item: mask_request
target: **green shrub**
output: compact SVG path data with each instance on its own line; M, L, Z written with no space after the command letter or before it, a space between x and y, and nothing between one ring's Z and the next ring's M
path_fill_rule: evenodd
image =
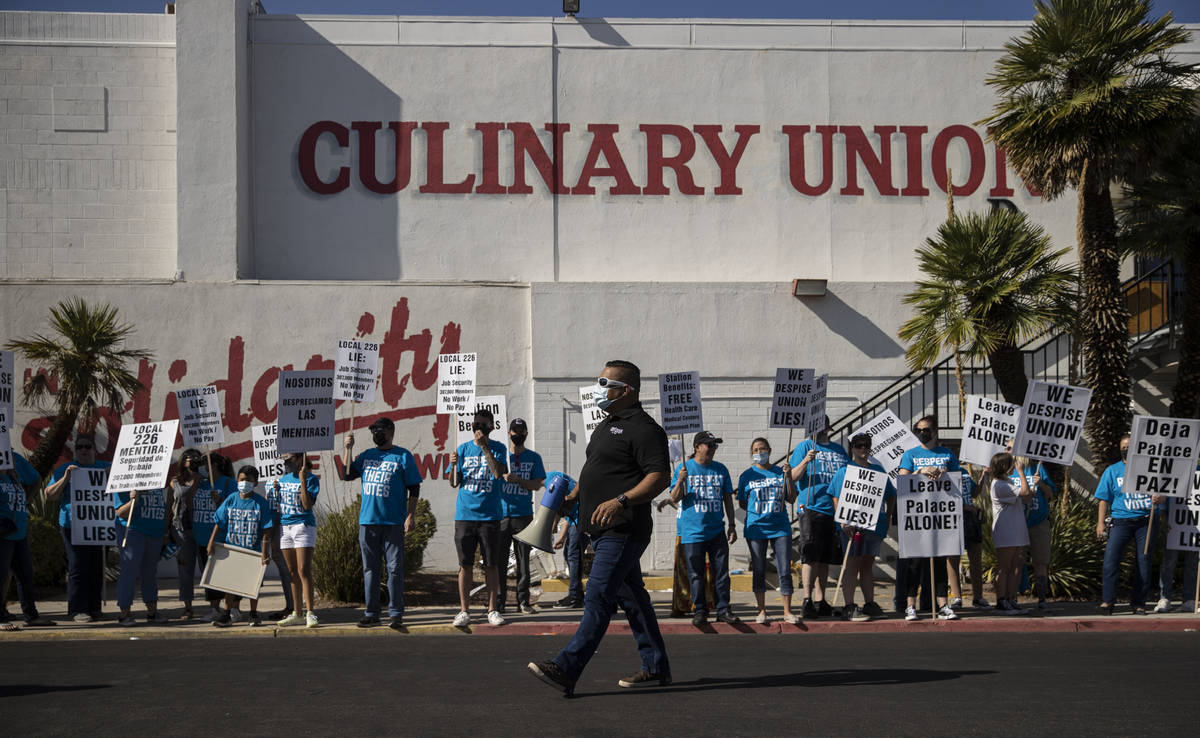
M361 549L358 543L360 502L356 499L350 506L338 512L327 515L321 522L313 559L313 578L316 589L326 598L346 602L360 602L363 594L363 573ZM437 523L427 500L418 499L414 530L405 536L404 571L407 576L422 569L424 550L436 531ZM382 577L382 584L386 585L386 577Z

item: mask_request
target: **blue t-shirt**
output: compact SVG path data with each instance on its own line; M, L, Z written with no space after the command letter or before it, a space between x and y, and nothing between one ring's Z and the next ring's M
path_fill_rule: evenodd
M885 538L889 527L886 505L886 501L896 499L896 489L889 478L886 484L883 503L880 510L876 525L873 532L881 538ZM831 481L830 487L833 497L839 498L845 480L845 476L850 465L839 470ZM885 470L879 464L870 464L865 468L886 474Z
M457 452L461 481L458 489L455 520L470 521L497 521L504 517L501 499L501 487L503 483L492 474L482 450L473 440L458 446ZM488 445L499 465L503 468L508 449L499 441L489 440Z
M26 493L23 485L13 478L7 472L0 472L0 518L12 520L18 526L15 531L5 536L4 540L21 540L26 537L28 516L26 502ZM7 572L3 572L0 579L5 579Z
M194 538L199 546L206 546L210 538L214 525L213 516L217 508L229 495L237 493L236 481L232 477L222 476L216 480L216 485L210 485L209 480L201 480L193 497L192 514L192 529ZM214 488L217 493L217 502L213 501L211 492Z
M833 499L829 487L834 475L849 462L849 457L843 447L834 443L818 444L811 438L796 446L788 462L794 468L798 468L804 458L815 446L817 450L816 456L797 481L797 513L807 507L824 514L833 516L834 510Z
M906 450L901 458L899 468L913 473L918 469L928 467L936 467L946 471L961 472L961 495L964 506L974 506L973 495L973 481L968 473L962 469L954 452L944 446L938 446L933 449L925 449L922 445Z
M1026 469L1026 480L1033 492L1026 510L1026 521L1028 527L1034 527L1047 519L1049 511L1048 501L1039 486L1034 485L1033 476L1039 476L1042 483L1048 484L1054 492L1058 492L1043 464L1039 461L1034 470ZM1020 479L1014 468L1008 479L1015 492L1020 491Z
M785 494L785 480L782 470L776 465L765 470L755 465L747 469L740 475L736 490L739 501L746 503L746 515L743 532L744 538L758 540L776 538L782 536L790 536L791 530Z
M239 493L226 498L214 515L215 526L225 534L218 533L218 539L226 544L259 552L262 548L262 531L274 527L273 514L265 498L257 494L253 494L248 498L243 498Z
M572 477L561 472L553 471L547 475L543 492L543 496L552 487L555 478L561 476L566 480L568 493L569 495L573 491L577 483ZM579 506L577 500L563 516L568 521L570 525L578 525Z
M58 522L60 527L69 529L71 525L71 483L68 479L59 498L59 513ZM66 469L77 462L64 462L56 467L52 473L49 484L54 484L66 475ZM108 462L98 460L89 465L76 464L79 469L109 469L112 465Z
M1136 519L1149 516L1153 507L1152 495L1147 493L1126 494L1123 490L1125 462L1119 461L1106 468L1101 477L1094 495L1095 499L1109 501L1111 516L1115 519Z
M316 527L315 515L311 509L307 511L303 508L300 491L300 480L298 474L290 473L277 479L280 489L278 497L279 501L280 525L287 525L303 524ZM309 473L306 478L307 493L313 499L314 508L319 492L319 479L316 475Z
M152 538L162 538L166 531L166 513L165 496L161 489L140 491L132 512L131 529L143 535ZM131 497L129 492L114 493L114 510L131 501ZM116 517L117 528L125 528L127 524L124 518ZM206 537L203 541L197 540L198 545L206 546L208 541ZM123 540L123 534L118 532L118 538Z
M719 462L711 461L706 467L690 458L686 462L688 475L686 490L676 513L677 531L682 543L697 543L706 541L724 533L724 514L723 505L725 496L733 494L732 479L726 467ZM677 466L670 485L673 489L680 473Z
M419 485L422 481L415 457L407 449L397 446L384 450L373 448L363 452L351 463L351 469L361 476L361 506L359 520L360 525L403 525L407 516L407 488Z
M533 515L532 492L515 483L503 482L501 499L503 517L525 517ZM545 479L546 474L541 456L532 450L527 449L520 454L509 453L509 471L524 479Z

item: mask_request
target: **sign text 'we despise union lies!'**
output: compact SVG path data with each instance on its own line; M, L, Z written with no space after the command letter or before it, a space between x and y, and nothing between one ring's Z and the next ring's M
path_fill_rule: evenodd
M447 121L318 121L309 125L298 138L297 167L305 187L318 195L335 195L350 189L354 178L360 187L377 194L398 194L419 178L419 194L531 195L535 191L532 181L539 177L547 191L557 195L589 196L606 187L610 195L671 195L666 170L673 172L676 195L744 195L738 182L739 168L747 151L762 146L778 147L792 189L809 198L833 192L846 196L865 196L868 184L882 197L926 197L931 193L925 172L931 172L934 186L946 192L948 162L965 153L968 164L954 186L955 196L968 196L986 186L988 198L1013 198L1017 177L1010 178L1003 149L986 144L980 130L958 123L935 129L921 125L788 125L765 133L758 124L715 125L641 124L634 128L613 123L593 123L573 127L571 123L485 122L452 125ZM474 151L479 171L446 171L445 150ZM414 172L414 148L423 148L424 172ZM564 172L564 160L576 161L581 152L583 164L573 171ZM904 172L893 174L893 159L904 162ZM710 182L696 172L712 172L715 165L716 177ZM377 167L377 152L381 160L393 159L394 164ZM526 162L531 163L537 175L527 175ZM502 178L502 162L512 167ZM1041 193L1026 187L1032 197ZM846 183L835 190L834 181Z

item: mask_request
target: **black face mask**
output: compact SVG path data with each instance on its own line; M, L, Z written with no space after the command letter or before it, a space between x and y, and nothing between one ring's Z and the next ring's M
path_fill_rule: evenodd
M477 422L472 424L472 431L482 431L485 435L489 434L492 429L490 425L486 423L479 423Z
M374 430L372 433L372 441L378 446L385 445L388 441L388 435L386 431L380 430Z
M916 435L922 443L927 443L933 439L934 435L934 430L926 428L928 429L920 429L916 431Z
M523 446L527 436L526 434L515 434L510 436L511 440L514 445L519 447Z

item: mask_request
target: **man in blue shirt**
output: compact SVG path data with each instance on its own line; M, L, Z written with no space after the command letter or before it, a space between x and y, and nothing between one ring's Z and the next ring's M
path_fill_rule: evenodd
M459 446L451 456L450 486L458 488L455 521L455 541L460 567L458 578L461 610L452 622L455 627L464 627L470 624L469 599L473 583L474 556L480 549L489 597L488 623L494 626L504 625L505 620L498 610L499 529L503 511L501 499L501 483L508 470L504 460L507 450L503 443L488 438L495 425L494 416L488 409L480 409L475 413L472 423L474 439Z
M406 533L414 528L417 502L422 479L414 457L407 449L393 445L394 422L387 418L379 418L368 427L376 447L363 452L343 470L342 479L346 481L362 478L359 538L364 575L365 612L358 627L371 627L380 623L380 558L386 558L389 601L389 627L398 630L403 628L403 590L404 582L403 559ZM350 458L354 444L353 434L348 433L345 440L346 457Z
M1107 467L1102 474L1094 495L1099 502L1096 535L1101 541L1107 538L1102 571L1102 612L1108 616L1114 612L1120 566L1125 547L1134 542L1135 560L1131 580L1131 605L1133 614L1146 614L1146 593L1150 578L1150 562L1145 543L1150 519L1161 500L1161 496L1141 493L1127 493L1124 488L1125 462L1131 440L1127 433L1120 441L1121 460ZM1111 512L1111 530L1105 523Z
M834 503L830 485L835 474L847 465L849 457L844 449L829 439L830 423L826 415L823 429L815 436L799 444L792 453L789 462L792 467L790 474L797 487L797 511L800 516L801 579L803 594L802 617L809 619L831 615L833 610L825 599L829 565L841 563L840 539L834 520Z
M559 536L554 543L554 549L562 548L568 571L568 594L554 604L554 609L571 609L582 608L584 604L584 591L582 579L582 565L583 555L588 543L587 535L579 521L579 510L577 502L562 514L562 528ZM576 486L575 480L560 472L552 472L547 476L548 486L553 483L555 475L562 475L567 482L569 494Z
M528 526L533 520L532 493L542 487L546 476L541 455L524 447L529 432L526 421L522 417L511 420L508 431L511 445L509 456L508 472L503 478L505 482L501 491L502 515L499 531L499 548L501 572L499 578L499 612L504 613L507 601L507 565L510 549L514 551L517 579L517 610L530 615L536 612L530 601L530 545L515 540L514 536Z
M104 581L104 546L72 545L71 475L75 469L109 469L109 462L97 461L94 435L79 432L75 437L72 461L60 464L53 472L44 493L47 500L59 500L59 525L68 563L67 589L68 601L68 617L79 623L87 623L101 619L102 590Z

